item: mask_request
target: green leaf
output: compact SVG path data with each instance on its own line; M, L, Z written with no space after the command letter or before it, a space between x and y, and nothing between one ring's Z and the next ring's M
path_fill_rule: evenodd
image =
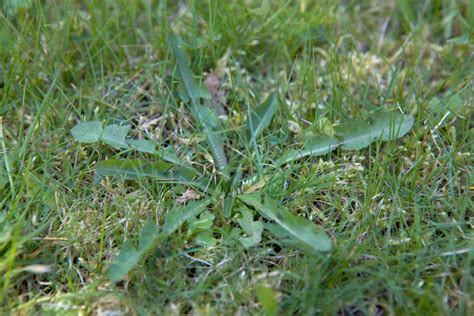
M116 124L112 124L105 127L101 136L101 140L105 143L111 146L118 148L129 148L129 147L125 139L130 129L130 125L122 126Z
M215 113L210 107L206 106L199 105L195 105L192 109L193 114L197 121L204 127L204 131L206 135L208 143L211 148L217 167L221 170L227 166L227 158L224 151L224 143L221 137L220 132L214 130L214 128L220 127L220 122Z
M217 244L217 240L213 237L212 232L213 231L205 231L196 235L195 239L196 243L197 243L205 247L209 248L213 247Z
M113 281L118 281L124 278L131 269L140 261L141 257L140 253L133 245L129 239L124 244L119 254L110 264L108 272L108 278Z
M218 169L223 170L227 165L227 159L224 150L223 141L219 133L214 132L210 131L206 128L206 130L205 130L209 145L210 146L213 153L215 162L218 168Z
M204 133L206 134L207 140L212 152L217 166L220 170L224 169L227 165L227 159L224 150L224 143L220 135L221 133L212 129L215 127L220 126L220 122L215 114L212 109L207 106L193 105L192 110L193 116L204 129Z
M156 161L152 163L144 160L132 159L125 160L113 159L101 161L95 165L96 172L100 176L111 176L120 177L126 179L138 179L148 177L168 180L170 178L167 172L172 166L172 164L162 161Z
M243 238L239 238L240 241L245 248L249 248L260 243L262 238L263 226L263 222L259 221L253 221L253 214L250 210L246 208L242 208L240 211L242 217L237 220L240 225L244 231L249 237Z
M19 11L28 9L32 4L32 0L4 0L3 5L3 7L7 15L11 15L15 14Z
M259 302L261 304L264 315L269 316L277 315L278 309L278 304L275 293L271 287L261 284L259 284L256 288L256 295Z
M251 108L246 123L248 132L247 137L248 141L253 141L263 130L269 126L274 115L278 108L278 104L275 92L273 93L259 106L252 110Z
M214 128L220 127L220 122L213 110L207 106L204 106L196 104L192 106L192 111L193 115L198 122L198 123L202 125L207 138L208 143L211 148L217 167L221 170L227 166L227 159L224 150L224 143L221 137L220 132L214 131Z
M290 150L284 153L282 157L278 160L277 165L279 165L310 156L319 156L324 155L329 153L339 146L339 142L336 138L330 137L323 135L316 135L308 138L305 142L301 149L297 150Z
M155 224L151 223L145 225L142 229L139 237L138 248L135 248L132 243L128 240L121 249L120 253L111 263L108 272L109 279L113 281L118 281L124 278L130 270L140 262L160 241L165 239L179 228L185 221L198 215L210 204L212 198L209 198L192 202L182 209L175 208L166 215L164 225L161 233L158 233ZM205 240L210 243L212 240Z
M175 164L181 164L182 162L176 154L171 146L169 146L166 148L158 150L156 148L156 142L149 140L141 140L127 139L126 142L131 148L144 153L156 154L162 159L168 162Z
M83 122L78 124L71 129L71 134L77 141L85 143L93 143L97 142L100 138L102 134L102 123L99 121L89 121L87 122Z
M230 182L230 191L225 197L223 201L223 215L225 218L229 218L231 216L235 201L237 193L238 190L241 185L243 172L242 162L240 162L235 171Z
M280 226L276 224L270 223L265 223L263 227L267 230L277 238L276 242L285 247L294 248L302 250L311 253L311 249L308 249L308 248L305 244L298 240L294 238L284 229Z
M172 177L184 183L192 183L200 176L199 172L195 169L191 167L185 166L178 166L172 170L171 171Z
M118 177L124 179L139 179L148 177L153 179L166 181L177 182L189 185L193 185L203 191L210 192L214 190L207 178L202 176L198 171L190 167L184 166L175 166L167 161L158 160L153 162L137 159L127 159L123 160L119 159L109 159L96 163L95 168L98 176L109 176Z
M158 151L159 156L164 160L178 165L182 163L181 159L177 156L172 146L168 146L167 148L162 149Z
M196 121L204 127L204 131L207 137L208 142L214 157L217 167L222 171L227 165L227 159L225 155L223 144L224 144L220 134L214 131L213 128L217 127L219 123L216 119L215 113L212 115L212 109L206 106L199 105L198 101L203 95L202 89L204 89L194 78L191 70L189 66L189 59L187 53L183 48L183 44L180 38L174 34L169 34L169 42L172 50L177 60L178 72L182 84L181 93L185 93L187 98L191 99L191 110Z
M158 152L156 150L155 147L155 142L150 140L141 140L130 139L126 140L126 142L131 148L141 152L154 154Z
M205 192L211 192L215 189L211 184L209 178L205 177L201 174L195 169L191 167L187 166L177 166L170 171L170 178L178 181L183 184L192 185L196 187Z
M397 112L393 113L389 112L383 112L374 114L370 118L370 128L374 135L380 135L375 138L384 141L388 141L396 139L402 137L412 129L413 123L413 117L409 115L405 115L401 113Z
M241 161L236 169L234 174L232 178L231 184L231 188L233 189L237 189L241 186L243 171L243 165Z
M6 220L6 216L2 213L0 213L0 252L3 248L2 247L11 239L13 231L13 226Z
M208 127L213 128L219 127L220 123L219 119L215 113L209 106L197 105L195 108L195 113L198 120L204 125Z
M452 114L458 114L462 111L463 105L463 98L457 93L452 95L441 98L436 97L432 98L429 104L431 110L438 114L444 115L449 112Z
M4 160L4 158L2 154L0 154L0 189L2 189L8 182L8 178L7 176L8 174L6 170L3 162Z
M182 81L181 84L182 86L180 90L181 94L184 94L184 99L190 99L195 105L199 98L204 95L210 97L209 92L203 94L204 86L200 84L195 80L194 75L190 67L189 57L186 52L183 48L183 43L181 39L175 34L171 33L169 36L169 43L172 50L177 60L178 74Z
M203 231L208 230L212 227L215 217L211 212L207 211L202 213L201 213L198 218L194 218L190 220L189 221L188 227L191 232L198 231Z
M235 194L232 192L230 195L226 196L223 200L223 211L222 211L224 218L228 218L231 216L233 208L235 201Z
M138 248L133 245L130 240L127 240L123 246L119 254L110 264L108 274L109 279L113 281L118 281L124 278L133 267L139 263L139 261L153 249L158 241L163 237L158 234L159 233L154 223L149 223L143 227L140 233Z
M196 97L199 98L207 99L208 100L212 98L211 94L210 93L205 86L200 85L196 92ZM178 88L178 92L181 99L185 102L186 102L190 101L190 97L183 83L179 83Z
M175 208L168 213L165 218L165 223L163 227L163 233L168 236L178 229L184 222L192 218L194 218L207 208L207 206L211 203L212 199L210 198L206 198L198 201L193 201L189 203L183 208Z
M330 239L325 232L317 228L313 222L291 213L286 209L279 206L277 202L271 198L265 195L264 197L257 193L253 193L254 194L240 195L238 198L245 203L253 207L264 217L278 224L288 237L294 239L300 250L313 254L319 252L329 252L332 248L332 244Z
M383 112L374 114L370 117L368 122L358 121L340 124L334 128L336 135L342 138L341 142L342 148L346 150L358 150L368 146L374 141L379 139L385 141L392 140L404 136L411 128L413 124L413 118L409 115L404 115L398 112Z
M398 6L398 8L403 15L405 19L414 24L417 22L417 18L416 3L415 1L407 0L397 0Z

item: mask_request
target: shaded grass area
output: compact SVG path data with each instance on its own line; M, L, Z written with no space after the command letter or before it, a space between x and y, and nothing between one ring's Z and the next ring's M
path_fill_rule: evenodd
M473 50L474 6L467 1L293 1L215 1L103 1L33 2L30 7L0 14L0 114L3 118L0 175L0 298L3 310L21 314L98 312L117 310L132 314L154 310L174 314L253 314L262 311L254 290L262 284L273 289L282 314L472 314L472 154ZM249 161L252 167L244 171L244 191L256 190L260 182L252 180L255 174L267 180L266 190L294 213L312 220L330 234L335 246L331 255L309 256L279 245L267 232L259 246L245 250L232 233L233 223L222 216L222 203L213 204L215 247L208 249L197 244L184 228L161 246L123 281L113 285L105 276L107 265L127 239L136 240L141 227L150 220L162 225L162 217L188 188L182 185L157 183L150 180L126 181L95 178L94 163L103 159L148 156L99 145L85 145L74 142L69 130L79 121L88 120L132 124L134 136L155 139L165 146L172 145L183 160L217 174L207 143L176 92L175 61L166 41L170 30L180 34L186 44L195 74L215 74L222 97L216 99L216 109L221 108L229 138L226 151ZM278 169L270 165L266 175L256 171L260 157L235 150L248 106L255 107L272 91L278 91L279 112L258 143L259 156L275 162L287 148L303 142L309 133L332 133L333 124L363 118L380 107L399 110L415 117L414 129L401 140L375 144L361 151L336 151L322 158L309 158ZM448 108L452 94L461 101ZM441 110L432 104L440 99Z

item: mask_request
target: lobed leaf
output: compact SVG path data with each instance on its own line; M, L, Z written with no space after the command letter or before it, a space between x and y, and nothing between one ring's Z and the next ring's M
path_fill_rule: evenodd
M77 141L85 143L93 143L97 142L100 138L103 132L102 125L101 121L89 121L87 122L82 122L74 126L71 130L72 135Z
M263 228L263 221L253 221L253 214L250 210L246 208L242 208L240 211L242 217L237 219L238 223L249 237L243 238L239 238L240 241L245 248L249 248L260 243L262 238Z
M183 44L180 38L174 34L169 34L169 42L172 50L177 60L178 74L181 80L181 94L185 94L185 99L191 99L191 110L196 121L202 125L217 166L222 171L227 165L227 159L224 150L224 143L219 133L212 130L220 125L220 123L215 114L211 108L199 104L199 99L203 97L203 91L205 88L198 83L193 76L192 71L189 66L189 58L186 52L183 48Z
M138 140L133 139L129 139L125 142L133 149L141 152L155 154L157 153L156 149L156 145L154 141L148 140L142 140L144 139Z
M174 165L168 162L161 160L150 162L145 160L135 159L127 159L123 160L119 159L109 159L96 163L95 169L98 176L111 176L126 179L132 179L151 178L157 180L176 182L194 186L203 191L209 192L213 192L214 189L208 178L204 177L195 169L191 167L179 165Z
M167 214L165 219L165 223L163 227L163 233L168 236L178 229L182 224L188 220L197 216L203 211L204 211L211 202L213 198L207 198L197 201L193 201L187 204L183 209L175 208Z
M185 221L198 215L211 203L211 197L200 201L192 202L182 209L176 208L166 215L164 226L160 234L154 223L149 223L142 228L139 237L138 246L136 249L129 239L124 244L119 254L110 264L108 272L108 278L113 281L118 281L124 278L132 268L136 266L143 258L153 250L160 241L164 240L181 226Z
M141 259L151 251L159 240L163 238L158 232L157 228L154 223L149 223L142 228L139 237L139 241L138 248L135 247L130 240L127 240L123 246L119 254L110 264L108 272L108 278L113 281L118 281L124 278L133 267L138 264Z
M204 231L200 233L195 236L195 241L196 243L205 247L208 248L214 247L217 244L217 240L214 238L211 230L207 231Z
M100 138L103 142L113 147L120 148L129 148L129 147L126 141L126 137L130 129L130 125L121 126L116 124L112 124L105 127L102 134Z
M277 224L286 237L293 239L295 241L294 245L303 251L313 254L319 252L329 252L332 248L332 244L330 239L325 232L317 228L313 222L291 213L286 209L278 205L278 203L267 195L263 196L257 193L241 195L238 198L245 203L255 208L261 215Z
M279 165L310 156L318 156L327 154L340 146L345 150L357 150L368 146L376 140L389 141L403 136L412 128L413 122L413 118L409 115L404 115L398 112L380 112L372 115L368 121L357 121L339 124L333 128L338 138L331 137L323 135L317 135L309 137L300 149L286 151L276 163Z
M189 223L188 228L192 231L199 231L208 230L212 227L215 216L210 212L206 211L206 212L201 213L198 218L194 218L190 220L189 219Z

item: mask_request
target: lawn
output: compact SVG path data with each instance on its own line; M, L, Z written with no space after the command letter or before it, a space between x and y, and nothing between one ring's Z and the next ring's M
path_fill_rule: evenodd
M474 2L467 0L330 1L320 0L96 1L2 0L0 11L0 314L31 315L178 315L473 315L474 309L473 263L474 259L473 166Z

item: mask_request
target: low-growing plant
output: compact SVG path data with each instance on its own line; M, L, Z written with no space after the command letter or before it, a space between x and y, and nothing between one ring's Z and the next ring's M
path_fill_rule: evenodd
M264 230L273 235L280 244L298 249L307 254L329 253L332 249L332 241L321 227L316 226L312 221L292 213L266 191L265 180L250 193L243 193L242 189L246 174L252 167L246 159L232 157L225 148L229 141L221 120L210 105L210 93L192 73L188 56L179 37L171 33L169 37L169 45L177 61L176 71L179 78L179 97L187 106L195 122L205 135L217 170L211 175L209 171L198 169L182 161L171 148L158 148L158 141L127 138L131 126L114 124L105 126L99 121L88 121L77 124L70 132L78 142L89 143L101 142L118 149L135 150L159 159L151 161L144 159L112 159L96 162L95 169L98 176L112 176L127 179L149 178L172 184L183 184L196 190L205 198L185 204L179 202L166 215L161 229L151 222L141 229L137 248L129 241L125 242L120 253L110 264L108 276L113 281L120 280L151 251L186 222L189 234L205 247L211 247L217 243L211 232L215 216L209 210L210 204L222 200L222 216L242 228L243 233L237 238L245 248L260 244ZM305 158L326 155L338 148L345 150L361 150L376 141L389 141L405 135L412 128L413 118L397 111L379 111L369 115L368 119L342 123L332 127L332 135L321 134L308 136L300 148L287 150L277 161L264 161L257 168L272 168L277 171L292 162ZM256 108L249 108L239 141L231 144L238 150L256 153L263 133L270 125L280 103L278 93L273 93ZM257 175L249 178L255 183L261 182L265 172L250 173Z

